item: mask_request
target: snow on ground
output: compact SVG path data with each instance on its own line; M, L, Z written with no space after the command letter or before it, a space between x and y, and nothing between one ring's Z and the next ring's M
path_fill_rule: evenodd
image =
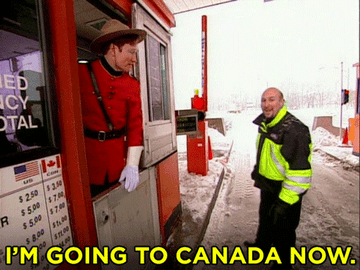
M261 111L256 109L238 114L222 113L211 113L206 117L223 117L225 122L229 129L224 136L214 129L208 129L214 155L214 159L209 161L209 172L207 176L200 176L187 173L186 148L186 136L178 136L179 167L180 175L180 187L183 210L188 216L187 221L193 225L183 225L183 231L188 230L188 237L192 238L190 230L199 230L200 225L204 224L205 214L208 210L221 170L225 170L224 180L204 238L200 244L208 248L212 246L226 246L230 248L242 244L242 240L254 240L257 226L259 195L259 190L253 187L253 182L250 177L255 160L255 140L257 133L257 127L251 122ZM351 147L342 147L340 138L331 134L323 128L318 128L312 132L314 152L313 158L315 183L303 203L303 213L298 232L298 243L303 246L332 245L344 247L348 245L355 247L351 257L359 259L359 212L358 171L352 170L359 167L359 157L353 156ZM314 116L324 115L322 111L310 110L290 111L305 123L311 131ZM321 269L348 269L339 267L335 268L325 264ZM183 245L193 243L197 239L185 239ZM296 269L313 269L312 266L304 266ZM227 160L229 148L233 148L229 160ZM325 152L330 153L338 159L329 157ZM195 269L204 269L200 263ZM250 266L241 269L257 269ZM212 269L209 265L205 269Z
M186 154L187 150L186 145L186 136L177 136L179 159L179 163L180 179L182 180L181 193L183 197L188 196L193 197L187 193L192 193L191 189L192 183L204 185L214 185L217 180L214 179L222 168L221 161L225 161L227 153L235 140L241 136L236 135L246 133L243 141L237 142L241 151L245 151L254 157L255 153L250 151L255 151L255 140L257 128L251 121L262 111L253 109L252 111L246 111L241 114L235 114L223 112L208 113L207 117L222 117L226 123L230 123L231 128L227 132L225 136L213 128L208 128L208 134L211 140L211 144L214 156L214 159L209 161L209 173L206 177L187 173L187 167ZM350 164L355 167L359 167L359 157L352 155L352 147L341 147L341 141L338 136L332 134L323 128L319 127L311 133L314 151L324 149L328 152L332 153L335 157L340 157L342 161ZM312 110L301 110L291 111L294 115L300 119L311 129L314 116L324 115L327 111L331 111L330 109ZM244 117L249 118L248 125L244 127L235 125L239 117ZM201 201L204 196L199 196L199 202L196 201L197 197L192 198L191 204L199 204L199 208L204 207ZM332 166L340 161L335 160L327 161L324 159L328 166ZM230 168L234 164L226 164ZM198 211L202 213L206 210L202 209ZM186 199L184 203L190 203ZM252 163L256 160L251 160Z
M312 132L312 138L314 146L314 147L329 146L337 146L339 143L339 137L337 137L325 129L321 127L318 127L317 129Z
M218 157L222 158L224 159L230 148L232 141L221 134L215 129L209 128L208 133L211 139L211 143L213 151L214 158L209 161L209 172L206 176L202 176L192 173L188 173L187 164L187 155L186 136L179 136L177 137L179 157L179 177L181 181L180 188L182 202L182 207L190 212L194 222L201 221L206 213L213 194L213 192L218 182L220 174L223 168L223 166Z
M351 142L347 143L350 145L343 145L339 137L332 134L322 127L317 127L312 133L313 147L314 151L320 150L329 154L341 161L353 167L359 168L359 157L353 154L353 149L351 146Z

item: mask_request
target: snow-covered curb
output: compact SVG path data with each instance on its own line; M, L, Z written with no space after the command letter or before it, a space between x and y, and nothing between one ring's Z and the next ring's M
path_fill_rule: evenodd
M338 136L335 136L325 129L319 126L316 130L312 131L312 135L313 147L314 151L319 150L340 161L349 165L355 169L359 171L359 157L353 154L353 148L350 146L342 145Z

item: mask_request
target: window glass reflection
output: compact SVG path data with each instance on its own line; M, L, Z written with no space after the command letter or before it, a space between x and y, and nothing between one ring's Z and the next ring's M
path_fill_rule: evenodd
M0 25L0 150L0 156L23 151L39 148L43 146L49 146L49 141L46 123L45 102L45 83L44 79L41 47L39 43L40 39L38 35L36 5L35 1L18 1L10 6L7 14L1 18Z
M149 76L148 77L148 82L149 86L148 90L149 104L149 109L150 121L166 120L170 120L169 97L167 83L166 56L166 47L164 46L154 38L149 35L146 40L147 44L147 67Z

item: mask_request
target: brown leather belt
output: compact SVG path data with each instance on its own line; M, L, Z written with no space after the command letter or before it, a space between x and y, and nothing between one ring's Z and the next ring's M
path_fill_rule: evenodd
M126 132L126 128L124 127L119 130L114 130L109 132L101 131L95 131L87 129L84 129L84 134L86 137L99 140L101 142L111 139L119 138L125 135Z

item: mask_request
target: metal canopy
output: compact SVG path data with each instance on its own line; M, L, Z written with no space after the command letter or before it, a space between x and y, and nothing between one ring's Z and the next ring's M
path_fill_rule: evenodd
M164 0L164 2L174 14L176 14L190 11L206 7L214 6L215 5L222 4L230 2L237 1L238 0Z

